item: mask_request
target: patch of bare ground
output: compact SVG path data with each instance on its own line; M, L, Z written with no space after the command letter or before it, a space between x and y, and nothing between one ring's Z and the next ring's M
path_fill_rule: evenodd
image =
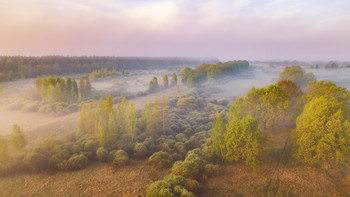
M4 196L8 197L15 196L42 197L65 196L138 196L145 196L146 188L153 182L149 174L149 168L146 160L132 160L128 166L117 168L113 168L111 164L96 163L85 169L77 171L61 173L61 172L52 175L42 174L25 174L2 178L0 178L0 196ZM167 174L169 170L159 170L158 173L160 179Z

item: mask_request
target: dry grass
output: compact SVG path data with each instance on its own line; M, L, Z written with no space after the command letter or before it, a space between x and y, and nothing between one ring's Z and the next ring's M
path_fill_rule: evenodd
M79 171L64 173L57 173L52 175L38 174L32 174L18 175L0 179L0 196L4 196L8 197L13 196L24 196L29 197L50 196L144 196L147 188L152 182L151 178L149 176L147 162L143 161L133 160L130 165L117 169L112 168L110 164L97 164L93 165L88 168ZM168 173L168 170L160 171L160 176L163 176Z
M251 196L271 196L344 196L345 194L338 190L332 178L324 172L319 171L313 168L304 166L297 166L297 165L288 167L282 170L277 171L274 177L272 177L274 166L270 164L261 165L257 172L253 172L252 169L242 164L235 164L233 165L223 165L221 173L220 173L207 180L203 185L203 189L202 196ZM271 184L269 178L273 178Z

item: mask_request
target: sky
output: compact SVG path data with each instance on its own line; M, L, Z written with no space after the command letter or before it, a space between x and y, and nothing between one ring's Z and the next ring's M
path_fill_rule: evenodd
M350 0L344 0L186 0L35 0L0 0L0 55L14 55L37 56L49 55L88 56L151 56L159 57L163 56L182 57L213 57L222 60L244 59L251 60L350 60Z

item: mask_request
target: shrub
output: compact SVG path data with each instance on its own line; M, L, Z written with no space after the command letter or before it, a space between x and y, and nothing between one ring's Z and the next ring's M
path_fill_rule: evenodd
M198 192L200 187L199 183L197 183L199 182L193 179L186 179L186 182L184 186L185 189L194 193Z
M33 112L37 112L39 107L38 106L36 103L29 103L25 105L22 107L22 112L26 113Z
M165 168L170 167L173 161L173 160L172 156L168 153L166 152L160 151L155 153L148 159L148 163L151 167L156 168Z
M182 176L187 178L191 178L196 179L200 174L200 170L198 166L195 162L190 162L178 161L176 162L175 162L172 168L172 174Z
M34 172L41 172L45 170L49 167L49 163L47 158L42 154L38 153L31 153L25 157L25 163L29 171Z
M103 147L101 147L97 149L96 154L98 160L101 161L107 161L109 154L108 156L108 151Z
M148 154L147 146L143 143L137 143L134 147L134 154L137 156L144 156Z
M146 196L149 197L169 197L182 196L182 193L192 193L184 189L183 187L186 182L186 179L181 176L169 175L160 181L156 181L149 186L147 190ZM188 192L183 191L185 190Z
M76 170L81 169L87 166L89 161L87 157L85 155L81 154L81 155L72 156L68 161L68 170Z
M210 164L206 164L204 168L205 170L205 174L209 176L210 176L218 172L220 168L219 167L218 165Z
M181 133L179 134L177 134L176 137L177 141L181 142L185 142L189 139L188 138L185 134Z
M114 155L113 165L117 167L118 166L124 166L128 164L129 162L129 155L123 150L119 150L115 152Z

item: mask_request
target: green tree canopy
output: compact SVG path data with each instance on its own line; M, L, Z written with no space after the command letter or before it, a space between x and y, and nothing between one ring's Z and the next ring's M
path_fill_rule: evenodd
M279 81L284 80L290 80L297 83L300 87L304 87L306 86L308 82L316 80L316 79L313 73L305 73L305 70L303 69L299 66L287 66L279 75Z
M258 126L258 120L249 115L241 119L234 107L232 107L228 115L229 121L226 127L225 139L224 140L225 150L224 159L230 162L242 160L245 160L246 165L250 166L256 169L258 163L263 151L267 144L267 139L262 133Z
M16 151L22 150L27 144L27 141L24 134L23 133L19 125L15 124L14 124L12 129L13 133L14 134L10 135L10 142L11 142L13 146Z
M339 102L337 98L322 97L316 97L307 104L306 105L301 115L297 118L295 131L293 133L296 147L295 156L305 163L313 165L322 165L326 170L330 167L336 167L344 163L344 161L350 152L350 129L349 110L343 102Z

